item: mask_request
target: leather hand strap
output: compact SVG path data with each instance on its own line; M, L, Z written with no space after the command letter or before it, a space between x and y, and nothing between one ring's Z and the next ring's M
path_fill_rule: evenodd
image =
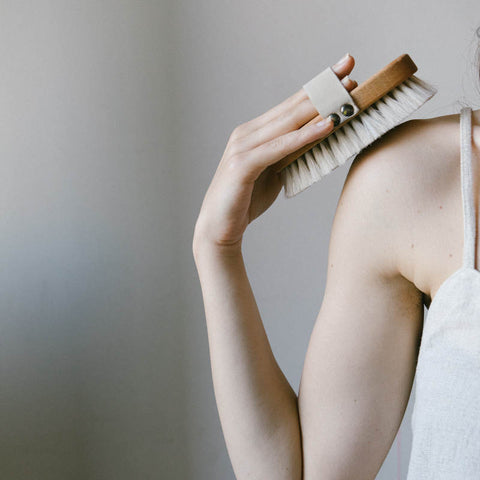
M355 103L353 99L331 67L328 67L312 79L303 86L313 104L320 115L325 118L332 114L338 115L339 122L335 126L343 124L360 111L359 107Z

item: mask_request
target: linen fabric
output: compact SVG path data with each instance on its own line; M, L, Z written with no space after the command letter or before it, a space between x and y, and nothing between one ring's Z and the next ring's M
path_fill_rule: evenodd
M475 256L476 216L472 185L472 111L470 107L463 107L460 112L461 184L463 211L463 251L462 266L448 277L440 286L433 298L423 328L416 370L415 398L411 420L413 437L407 476L407 480L480 480L480 271L475 268Z

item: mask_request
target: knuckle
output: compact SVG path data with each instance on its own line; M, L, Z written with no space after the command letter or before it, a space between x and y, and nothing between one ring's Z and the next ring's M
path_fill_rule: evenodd
M227 167L229 171L237 171L241 168L243 168L245 163L244 160L243 156L237 153L233 153L235 154L230 155L227 162Z
M231 157L238 156L242 150L240 143L237 141L233 141L228 144L226 150L228 152L228 156Z
M282 151L291 147L292 146L295 139L294 135L288 134L286 134L271 140L270 145L271 149L275 151Z
M234 141L240 138L244 135L246 127L245 128L245 124L241 124L236 127L235 127L230 136L230 141Z
M282 137L277 137L269 142L269 145L270 149L274 151L281 150L283 149L283 146L284 142Z

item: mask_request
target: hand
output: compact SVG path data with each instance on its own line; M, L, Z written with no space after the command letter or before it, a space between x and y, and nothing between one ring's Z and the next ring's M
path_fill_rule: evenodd
M333 122L328 118L323 126L317 126L317 121L322 120L303 88L279 104L258 117L235 128L229 139L224 153L204 198L196 224L193 244L204 243L217 247L240 248L244 232L249 224L269 208L276 198L282 187L280 172L276 173L272 167L289 154L314 141L320 141L333 130ZM351 55L343 61L331 67L348 91L356 87L357 83L347 77L356 63Z

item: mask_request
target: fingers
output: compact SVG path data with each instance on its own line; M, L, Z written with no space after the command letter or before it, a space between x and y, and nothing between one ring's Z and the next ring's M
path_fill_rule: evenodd
M261 115L254 119L242 124L242 136L248 135L252 132L257 130L269 123L277 117L295 109L304 101L311 102L306 92L302 87L290 97ZM349 55L342 61L340 61L331 67L348 91L356 87L356 83L349 79L345 82L343 82L344 77L351 73L355 65L355 61L353 56ZM318 116L318 113L311 104L311 109L310 119L314 116Z
M302 88L279 104L254 119L244 123L241 125L242 131L242 137L246 136L272 121L275 118L285 112L294 108L305 99L306 93L303 88Z
M333 129L333 122L330 118L326 118L324 124L320 126L316 124L305 125L300 129L288 132L269 141L260 145L254 149L245 153L241 153L234 155L232 159L234 164L244 168L243 177L249 181L255 181L258 177L268 166L272 165L281 160L291 153L295 152L304 146L314 141L319 141L330 133Z
M347 75L342 79L342 83L346 89L349 92L358 86L358 84L355 80L349 79L351 78Z
M243 152L254 148L261 144L271 140L290 131L295 130L306 124L311 124L316 123L323 119L314 106L309 98L306 98L290 109L281 113L263 126L255 131L236 139L235 151L239 152ZM350 79L347 75L341 80L347 90L351 90L357 86L357 82Z
M346 75L350 74L353 69L355 65L355 61L354 57L349 54L345 57L344 57L331 67L332 69L337 75L340 80Z
M232 145L236 152L245 152L284 134L290 131L299 129L315 116L318 116L318 113L309 99L305 99L289 111L283 112L262 127L241 138L237 139L234 145Z

